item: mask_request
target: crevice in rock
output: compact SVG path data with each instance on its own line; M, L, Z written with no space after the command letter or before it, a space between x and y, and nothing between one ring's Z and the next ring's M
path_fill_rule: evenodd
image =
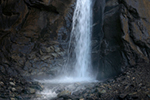
M31 1L25 0L24 1L28 6L29 7L33 7L38 9L43 10L50 12L52 12L58 14L60 13L58 12L56 7L50 4L51 5L45 5L39 2L33 2L30 0Z

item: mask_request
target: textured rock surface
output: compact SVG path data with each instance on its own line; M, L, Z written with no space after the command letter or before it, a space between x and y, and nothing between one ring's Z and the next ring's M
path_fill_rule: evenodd
M10 0L1 0L0 4L0 58L1 72L4 74L17 75L19 73L24 76L32 76L43 75L51 72L51 70L56 64L60 66L61 65L55 62L62 63L57 61L57 59L60 58L65 55L65 48L66 44L64 44L68 39L71 28L71 23L74 7L74 0ZM61 43L64 45L59 44Z
M65 50L67 45L65 44L68 39L71 28L72 17L74 9L74 0L1 0L0 3L0 100L29 100L34 97L36 92L42 90L43 86L38 83L30 82L25 80L24 77L31 77L37 76L35 77L46 75L44 76L52 75L50 76L57 74L61 69L63 61L62 57L65 55Z
M58 99L64 100L68 99L75 100L143 100L148 100L150 99L149 95L150 91L150 79L149 81L150 73L149 64L142 63L138 63L136 66L132 67L128 67L124 73L113 79L108 79L108 80L104 82L92 83L85 83L87 84L82 83L74 85L72 84L68 84L65 88L65 92L63 89L59 91L61 92L59 93L63 95L56 98L51 100L60 100ZM67 90L71 90L71 89L73 90L71 94L69 94ZM74 89L72 88L70 87L74 87ZM62 94L63 92L65 94ZM71 85L73 86L68 86ZM80 90L75 90L78 89ZM66 94L67 91L67 96Z
M96 14L97 16L97 13L102 14L100 18L101 21L102 19L101 25L95 25L94 27L97 29L94 34L98 33L97 34L97 36L102 36L98 38L100 40L97 46L99 45L100 46L99 53L99 63L97 64L99 69L100 74L99 72L98 78L100 79L113 76L113 75L118 74L123 70L125 65L132 65L130 66L136 65L136 63L140 61L149 62L149 58L150 46L149 48L150 28L150 18L149 7L148 5L150 4L149 0L103 0L100 2L97 0L95 5L95 9L98 10ZM94 20L98 23L99 22L99 18ZM97 3L99 3L99 5L104 5L100 8ZM100 28L102 26L102 32Z

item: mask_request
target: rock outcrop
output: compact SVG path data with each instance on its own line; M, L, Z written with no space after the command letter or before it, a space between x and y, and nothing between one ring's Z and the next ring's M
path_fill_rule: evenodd
M97 45L101 49L96 49L99 50L99 56L96 57L99 58L99 62L97 64L99 69L99 73L98 78L101 79L109 77L111 77L118 74L128 65L132 66L136 65L136 63L140 61L149 63L150 48L149 44L150 32L150 18L149 7L150 1L148 0L102 0L101 2L97 0L95 4L95 16L97 16L97 13L101 16L99 20L97 17L94 17L98 19L95 19L95 24L97 23L101 23L102 24L95 25L96 31L94 29L94 34L97 34L97 37L99 37L99 41ZM99 5L103 5L100 8Z
M45 75L50 73L55 70L54 66L60 66L62 62L56 61L64 55L65 55L66 42L68 41L69 36L71 29L71 25L74 8L75 5L74 0L63 0L65 1L57 0L5 0L1 0L0 4L0 70L3 74L7 74L11 75L16 76L20 74L23 76L30 76ZM59 64L57 63L55 62L59 62ZM56 70L55 72L52 73L56 73Z

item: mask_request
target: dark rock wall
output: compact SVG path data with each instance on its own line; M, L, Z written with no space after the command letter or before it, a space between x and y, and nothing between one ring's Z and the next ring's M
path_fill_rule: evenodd
M19 73L24 76L30 76L45 75L50 74L48 73L54 74L58 68L54 68L54 66L56 66L60 67L62 63L62 61L56 61L60 59L57 58L63 58L61 57L65 55L66 42L67 43L71 29L71 25L73 12L75 4L75 0L1 0L0 3L0 72L3 74L18 75L18 72ZM59 64L57 63L55 62L59 62Z
M103 37L100 39L99 62L98 73L99 71L98 78L99 79L101 79L111 77L120 73L125 67L125 66L129 65L133 66L140 61L149 62L149 56L150 50L149 46L150 30L150 18L149 7L150 1L148 0L105 0L105 4L103 4L104 9L104 13L101 16L103 16L102 29L103 29L101 33ZM100 18L101 21L101 17Z
M19 73L24 76L28 76L53 75L58 73L64 63L71 29L72 19L73 14L75 5L75 0L1 0L0 3L0 70L1 74L6 75L4 74L17 75ZM111 77L116 75L123 71L125 67L129 65L134 66L137 62L142 61L149 62L150 50L150 14L149 10L150 0L93 0L93 18L92 49L92 55L93 69L97 75L97 79L102 79Z

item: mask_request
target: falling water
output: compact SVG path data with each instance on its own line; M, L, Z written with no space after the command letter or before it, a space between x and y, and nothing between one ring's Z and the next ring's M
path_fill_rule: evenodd
M59 76L53 79L48 80L44 80L40 81L39 79L40 82L49 83L67 83L84 82L92 82L96 81L94 77L93 76L91 69L91 36L92 26L91 28L92 20L92 10L91 8L92 0L77 0L76 5L76 6L73 17L72 29L71 33L69 46L68 53L68 55L69 53L67 62L62 68L62 74Z
M46 89L41 92L40 94L42 94L44 99L47 98L52 98L57 97L57 95L56 91L57 91L62 88L63 89L61 90L66 89L72 92L72 93L75 92L80 91L80 87L82 89L85 87L81 85L82 86L76 87L76 82L90 83L91 82L98 82L92 77L91 68L91 34L92 28L91 30L92 18L92 11L91 6L92 0L77 0L76 4L76 8L74 12L72 28L70 39L69 47L68 52L69 55L68 58L66 65L64 65L63 74L60 76L59 76L56 78L48 80L35 80L44 83L45 83L45 85ZM71 74L69 73L70 71L71 73Z
M89 77L90 75L91 59L91 34L92 14L91 6L92 0L77 0L76 8L74 13L73 20L71 35L70 39L70 43L69 48L73 47L71 43L73 42L75 57L74 62L73 60L74 65L73 67L75 68L74 72L76 77Z

